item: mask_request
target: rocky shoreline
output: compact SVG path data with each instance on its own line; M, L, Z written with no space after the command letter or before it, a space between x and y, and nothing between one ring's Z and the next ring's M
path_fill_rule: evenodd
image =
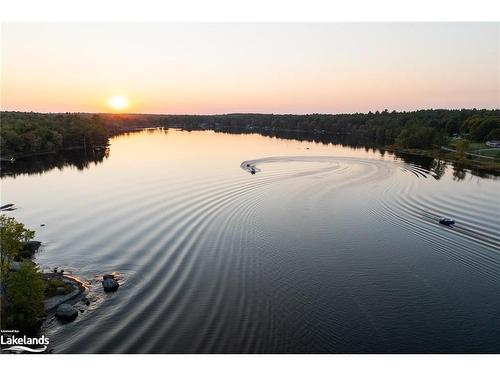
M60 284L61 280L67 287L72 288L70 292L48 298L44 301L46 315L55 316L61 323L68 323L73 321L78 317L80 313L83 313L100 298L96 298L95 293L90 292L90 284L85 283L77 277L67 275L57 272L44 273L47 280L57 280ZM120 285L116 279L114 274L104 274L101 280L102 289L104 293L113 293L118 289Z
M44 273L43 275L45 279L51 279L56 278L62 280L64 283L69 285L74 288L73 291L67 294L58 295L45 299L44 304L44 308L46 312L50 311L56 308L62 304L70 301L75 300L83 295L87 290L87 289L82 281L75 277L51 272L52 273Z
M45 298L43 302L44 314L39 318L40 323L55 316L60 322L65 323L72 322L78 317L79 313L83 313L86 307L91 306L91 299L87 298L90 284L73 275L67 273L63 270L56 267L52 271L40 272L45 285ZM34 263L34 254L38 251L42 244L40 241L28 241L24 246L19 258L11 263L9 271L16 272L20 270L22 261L27 260ZM109 274L104 274L101 279L102 289L105 293L115 292L120 286L114 273Z

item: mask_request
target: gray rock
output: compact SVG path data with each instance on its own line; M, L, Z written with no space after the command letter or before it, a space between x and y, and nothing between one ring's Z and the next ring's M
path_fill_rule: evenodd
M57 317L62 320L68 322L75 320L78 315L78 310L76 310L73 306L69 304L64 303L60 305L59 305L56 311L56 317Z
M103 284L104 291L109 292L113 292L117 290L119 286L118 282L115 280L111 278L107 278L102 281L102 286Z
M10 266L10 270L15 272L19 271L21 263L22 262L13 261Z
M73 298L81 294L83 292L82 291L79 286L75 281L74 283L72 283L73 290L69 293L61 295L57 295L53 297L49 298L44 301L44 304L45 310L50 310L55 308L61 304L72 299ZM63 280L66 281L68 280Z

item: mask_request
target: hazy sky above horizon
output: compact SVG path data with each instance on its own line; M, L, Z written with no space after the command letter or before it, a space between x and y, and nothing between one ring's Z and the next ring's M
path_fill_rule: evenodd
M150 113L220 113L243 112L286 113L338 113L383 110L411 110L425 108L500 108L500 23L298 23L264 24L88 23L10 24L2 24L2 53L1 92L2 110L57 112L75 111L90 112L112 112L107 100L114 95L124 95L131 103L125 112Z

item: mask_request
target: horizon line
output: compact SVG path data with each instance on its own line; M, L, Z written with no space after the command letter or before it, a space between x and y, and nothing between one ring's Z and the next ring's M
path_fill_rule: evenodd
M464 108L424 108L412 110L391 110L387 109L364 112L341 112L333 113L321 112L299 113L294 113L252 112L237 112L215 113L175 113L153 112L98 112L76 111L67 111L63 112L53 111L12 110L7 110L1 109L0 113L7 112L29 113L48 114L85 114L108 115L143 115L166 116L217 116L240 115L251 115L296 116L325 115L363 115L387 112L390 113L409 113L423 111L437 111L441 110L448 111L461 111L465 110L474 111L500 111L500 108L468 108L462 107Z

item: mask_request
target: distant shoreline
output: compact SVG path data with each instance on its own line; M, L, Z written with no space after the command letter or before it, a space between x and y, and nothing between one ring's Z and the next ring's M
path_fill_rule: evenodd
M457 160L454 153L441 149L422 150L418 149L408 149L393 147L384 147L383 149L390 151L412 155L425 156L446 161L447 162L455 163L460 166L465 168L493 174L500 174L500 162L492 158L485 160L478 157L476 158L464 158Z
M382 150L418 156L423 156L438 159L457 164L464 168L476 170L480 172L495 174L500 174L500 162L491 157L485 158L476 157L472 154L466 153L470 156L457 160L453 152L445 148L421 149L411 149L400 147L394 145L386 146L367 144L363 147L372 147ZM99 150L109 147L109 145L103 145L84 148L81 146L68 147L57 151L46 151L31 153L13 154L14 161L4 156L0 157L2 162L14 162L17 160L33 157L47 155L57 155L68 151ZM139 127L116 129L113 130L110 138L131 132L136 132L151 129L173 129L187 131L212 131L225 132L221 129L205 128L186 129L185 127L177 125L169 126L155 126L152 124L147 127ZM317 132L318 137L306 140L295 139L301 141L318 142L322 141L321 136L328 136L334 138L337 136L348 136L354 134L351 132ZM227 133L250 134L258 134L264 136L270 136L259 129L253 129L249 132L248 129L233 129L233 131ZM285 133L306 134L308 131L301 129L280 129L280 132ZM363 134L359 134L359 140L363 140ZM362 147L363 142L359 145Z
M491 159L478 157L468 150L469 144L461 146L463 152L456 154L450 149L442 149L453 145L454 140L460 139L475 146L500 136L500 110L474 109L448 110L436 109L403 112L389 111L347 114L319 114L297 115L255 114L195 115L88 114L48 114L2 111L2 141L4 145L1 157L4 162L41 155L57 155L65 151L80 150L101 151L111 137L146 129L179 129L187 131L197 131L208 130L233 134L257 134L276 138L344 145L356 148L363 147L402 153L432 157L452 162L456 165L490 173L500 173L500 157L492 150L489 155ZM20 123L26 124L19 128Z

